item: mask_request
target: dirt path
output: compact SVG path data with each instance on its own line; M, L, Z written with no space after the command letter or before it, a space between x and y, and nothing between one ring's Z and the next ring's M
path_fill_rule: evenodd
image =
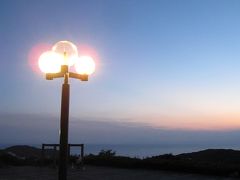
M184 174L161 171L141 170L133 170L113 168L106 167L102 167L86 166L84 170L69 169L69 173L68 180L147 180L156 180L160 179L167 180L177 180L181 179L186 180L230 180L234 178L228 178L208 176L204 176L193 174ZM0 169L0 180L57 180L57 169L52 168L30 167L12 167Z

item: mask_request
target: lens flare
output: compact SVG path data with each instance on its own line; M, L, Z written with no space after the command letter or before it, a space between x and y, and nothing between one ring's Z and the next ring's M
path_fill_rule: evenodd
M38 62L40 70L45 73L56 73L61 71L61 69L62 59L60 55L52 51L46 51L48 52L44 52L39 58L39 61Z
M77 73L81 74L88 75L92 74L95 70L95 63L92 58L93 57L87 56L82 56L78 58L75 64L75 68L77 72Z
M97 67L99 65L100 57L97 51L94 47L87 44L79 44L77 45L78 51L78 55L81 56L88 56L93 57L91 58L95 60L94 61Z
M39 70L39 65L38 63L40 55L44 52L49 51L49 48L50 50L52 46L51 44L41 43L37 43L39 44L34 45L30 50L28 54L28 65L30 66L31 70L37 74L41 74L42 73L40 69Z

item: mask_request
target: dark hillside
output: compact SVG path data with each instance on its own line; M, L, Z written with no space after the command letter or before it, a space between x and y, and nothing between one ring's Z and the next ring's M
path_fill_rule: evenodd
M116 156L115 152L111 150L103 150L97 155L90 154L84 157L84 164L125 168L136 169L136 168L145 169L165 170L183 172L205 174L210 174L222 176L232 176L239 177L240 171L240 151L236 150L226 149L209 149L197 152L187 153L177 155L167 154L141 159L137 158L133 158L121 156ZM40 160L41 156L41 149L33 147L27 146L13 146L0 151L0 167L4 167L4 165L42 165ZM56 153L52 150L46 150L46 156L48 160L47 164L53 164L53 162L50 155L54 155ZM71 156L70 159L74 163L78 157L76 156Z
M24 145L20 145L18 146L12 146L5 149L4 150L5 152L10 154L15 155L18 157L25 158L39 158L41 155L41 150L37 148L29 146Z
M24 145L19 145L15 146L12 146L2 150L1 151L16 157L20 158L29 159L29 158L34 159L40 159L41 157L41 149L35 147ZM55 151L52 149L46 149L45 152L45 157L47 157L49 158L54 156L55 155Z
M240 164L240 152L239 150L225 149L209 149L201 151L198 152L186 153L175 156L182 159L188 159L196 161L203 161L215 163L228 163L226 164L232 163L236 164L234 163Z

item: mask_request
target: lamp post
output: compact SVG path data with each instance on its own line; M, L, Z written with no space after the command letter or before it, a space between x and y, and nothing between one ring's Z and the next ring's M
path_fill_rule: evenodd
M59 41L53 46L51 51L44 52L39 59L39 66L42 71L46 74L46 80L52 80L56 78L64 78L64 81L62 85L61 113L60 124L60 148L59 159L58 180L66 180L67 178L68 151L68 137L69 115L69 101L70 91L69 78L73 78L78 79L82 81L88 81L88 76L94 72L95 68L95 64L91 57L85 56L79 57L78 52L76 46L72 43L68 41ZM77 73L73 72L69 72L69 67L74 65Z

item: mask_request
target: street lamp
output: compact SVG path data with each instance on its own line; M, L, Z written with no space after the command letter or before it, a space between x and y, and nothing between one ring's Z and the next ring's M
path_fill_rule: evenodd
M88 76L94 72L95 68L95 64L92 58L88 56L83 56L79 58L77 48L72 42L66 41L59 41L54 45L50 51L45 52L40 56L38 61L40 70L46 74L46 80L52 80L55 78L64 78L64 82L62 85L62 92L61 111L60 134L60 142L59 165L59 169L58 173L59 180L67 180L67 171L68 149L68 135L69 113L69 105L70 87L68 82L69 78L73 78L78 79L82 81L88 81ZM77 73L69 72L69 67L74 65Z

